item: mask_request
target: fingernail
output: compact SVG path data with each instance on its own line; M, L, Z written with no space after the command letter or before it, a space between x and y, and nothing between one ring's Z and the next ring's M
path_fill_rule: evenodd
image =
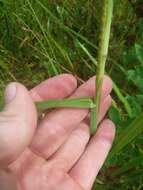
M16 88L16 84L12 83L10 84L6 87L5 94L5 99L6 103L9 103L10 102L15 98L17 89Z

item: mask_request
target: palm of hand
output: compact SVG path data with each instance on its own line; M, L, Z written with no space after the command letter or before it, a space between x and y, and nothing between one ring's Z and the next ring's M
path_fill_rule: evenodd
M114 136L114 125L108 120L104 120L101 124L95 136L91 140L89 133L88 114L88 110L84 109L59 109L51 112L41 121L36 132L31 146L24 151L18 159L9 166L9 168L16 178L16 182L18 186L18 190L32 190L30 189L39 190L79 190L90 190L99 171L111 147ZM76 88L75 80L69 75L61 75L45 82L34 88L30 93L34 101L59 98L63 98L70 95ZM106 77L103 85L102 102L100 110L100 116L99 121L102 121L111 102L111 98L109 94L111 90L111 81ZM77 89L71 97L93 96L95 92L94 85L95 78L92 78ZM34 116L30 113L30 119Z
M51 161L47 161L46 159L39 157L35 154L34 154L29 150L28 150L23 153L22 157L13 164L10 166L11 170L14 174L15 175L17 180L18 190L28 190L32 189L37 190L64 190L69 189L80 190L82 189L80 185L72 178L69 173L60 166L64 164L65 163L55 163ZM17 167L18 164L18 169Z
M60 168L60 164L64 164L63 163L57 164L59 163L52 163L52 161L47 161L46 159L39 157L35 154L30 151L31 150L26 150L20 158L20 159L15 162L15 163L10 166L11 170L14 174L16 177L18 186L19 186L18 190L28 190L32 189L37 190L56 190L73 189L78 190L82 189L67 172ZM18 164L18 169L17 167Z

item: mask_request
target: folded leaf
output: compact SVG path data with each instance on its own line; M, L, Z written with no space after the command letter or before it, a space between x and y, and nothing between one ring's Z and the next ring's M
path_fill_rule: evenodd
M58 100L51 100L47 101L39 102L36 103L37 109L40 111L52 108L62 108L60 107L65 108L90 108L90 109L95 107L95 105L92 100L91 98L87 97L83 98L70 99Z

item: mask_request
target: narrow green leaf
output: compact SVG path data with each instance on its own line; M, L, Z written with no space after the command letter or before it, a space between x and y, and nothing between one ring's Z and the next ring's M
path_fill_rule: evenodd
M32 14L31 14L36 21L39 26L40 29L43 34L44 37L48 44L50 48L51 49L52 49L49 41L48 38L47 34L46 34L42 25L40 22L40 21L38 17L35 12L35 11L32 6L29 0L26 0L28 4ZM56 76L57 74L58 76L58 71L56 67L52 61L49 55L48 55L50 63L51 63L51 66ZM52 52L53 54L53 51Z
M130 105L123 95L118 87L114 81L113 83L113 87L114 91L118 97L121 102L123 103L124 107L130 118L132 118L132 110Z
M72 99L56 100L51 100L47 101L39 102L36 103L37 109L40 111L52 108L89 108L87 109L95 107L95 104L93 102L91 98L87 97L83 98Z
M133 121L132 122L117 138L113 147L111 154L110 153L110 158L114 156L115 154L120 153L121 150L130 143L139 135L143 132L143 114L142 112L140 116L139 116Z
M94 65L97 66L98 63L97 63L96 59L92 56L84 45L77 40L76 39L78 46L79 44L79 46L87 55Z

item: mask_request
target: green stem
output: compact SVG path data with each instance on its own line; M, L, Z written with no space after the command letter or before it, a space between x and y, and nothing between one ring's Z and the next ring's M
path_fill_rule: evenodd
M103 1L102 6L103 4L102 17L102 22L100 39L99 46L99 50L98 63L96 81L96 93L94 99L95 105L96 103L96 108L93 108L91 111L91 134L94 134L96 131L98 119L99 113L100 103L101 95L101 91L103 79L105 71L105 65L108 53L108 49L110 36L110 32L112 19L113 7L113 0L101 0Z
M123 95L121 91L115 82L113 80L113 89L115 93L121 102L124 106L124 108L128 114L131 119L132 117L132 110L130 105L126 99ZM77 42L80 47L85 53L96 67L97 67L97 63L96 59L92 56L83 44L81 44L78 40ZM94 72L94 68L90 67L90 65L87 65L92 72ZM108 74L106 71L105 74ZM85 63L86 65L86 62Z

